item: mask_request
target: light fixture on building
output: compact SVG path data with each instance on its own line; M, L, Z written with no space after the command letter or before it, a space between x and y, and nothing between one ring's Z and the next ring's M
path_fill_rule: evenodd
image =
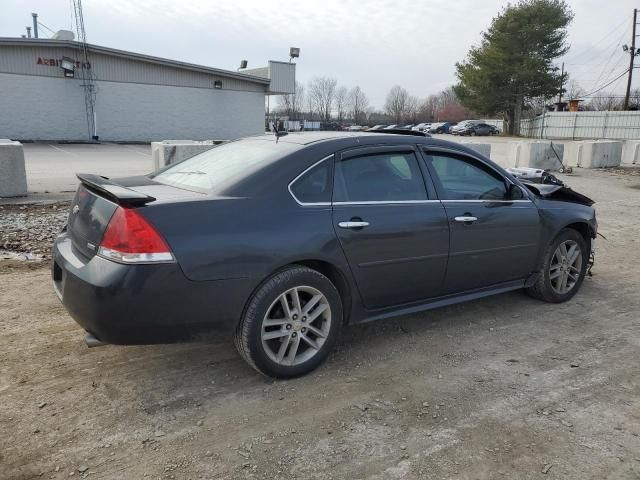
M290 62L295 58L299 58L300 52L300 48L294 47L290 47Z
M239 68L236 70L238 71L242 69L246 69L248 65L248 61L246 60L241 60Z
M65 77L72 78L74 78L75 67L75 63L73 59L66 57L62 57L61 61L60 66L63 71Z
M223 86L222 80L215 80L214 83L214 88L217 89L222 89L222 85Z
M629 48L628 45L624 44L622 47L623 51L626 52L630 49Z

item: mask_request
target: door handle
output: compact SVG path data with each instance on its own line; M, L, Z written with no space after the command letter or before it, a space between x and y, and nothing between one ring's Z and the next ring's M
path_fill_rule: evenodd
M468 222L473 222L477 220L477 217L473 216L468 216L464 215L466 216L460 216L454 217L454 220L458 222L463 222L467 223Z
M345 221L343 222L339 222L338 225L340 228L351 229L361 228L369 226L369 223L365 221Z

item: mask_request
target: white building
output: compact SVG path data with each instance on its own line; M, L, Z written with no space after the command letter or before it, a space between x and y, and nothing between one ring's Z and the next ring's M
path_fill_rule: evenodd
M241 73L191 64L93 45L87 45L86 55L82 44L68 40L21 38L0 38L0 138L19 140L87 141L96 136L101 141L139 141L146 142L165 139L231 139L264 132L265 95L293 93L295 82L295 64L270 61L267 67Z

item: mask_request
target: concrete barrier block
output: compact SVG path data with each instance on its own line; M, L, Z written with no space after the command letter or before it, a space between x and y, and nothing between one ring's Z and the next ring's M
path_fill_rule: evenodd
M167 165L182 161L209 150L225 142L224 140L210 140L204 141L182 140L166 140L159 142L151 142L153 169L157 170Z
M622 158L621 163L631 165L640 164L640 141L628 140L624 142L622 152Z
M3 139L0 142L0 197L18 197L27 195L27 184L23 146L20 142Z
M622 159L622 141L594 140L568 142L564 159L565 163L569 166L585 168L602 168L620 166Z
M538 140L540 141L532 141L522 142L516 158L516 167L525 167L542 169L547 170L557 170L561 167L564 150L564 145L550 142L551 141Z
M491 152L491 144L468 142L462 141L464 142L459 142L466 147L471 149L479 153L487 158L490 158Z
M537 140L530 141L524 140L510 141L505 149L506 153L502 158L492 160L505 168L511 168L524 167L548 170L559 170L561 166L561 159L563 158L564 146L551 141Z

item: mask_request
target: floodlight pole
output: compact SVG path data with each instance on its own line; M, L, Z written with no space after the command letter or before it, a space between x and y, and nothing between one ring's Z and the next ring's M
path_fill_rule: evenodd
M636 36L637 14L638 9L634 9L633 22L633 27L631 47L629 52L630 56L630 64L628 74L628 78L625 97L624 102L623 110L628 110L632 79L632 74L634 66L634 61L636 54Z

